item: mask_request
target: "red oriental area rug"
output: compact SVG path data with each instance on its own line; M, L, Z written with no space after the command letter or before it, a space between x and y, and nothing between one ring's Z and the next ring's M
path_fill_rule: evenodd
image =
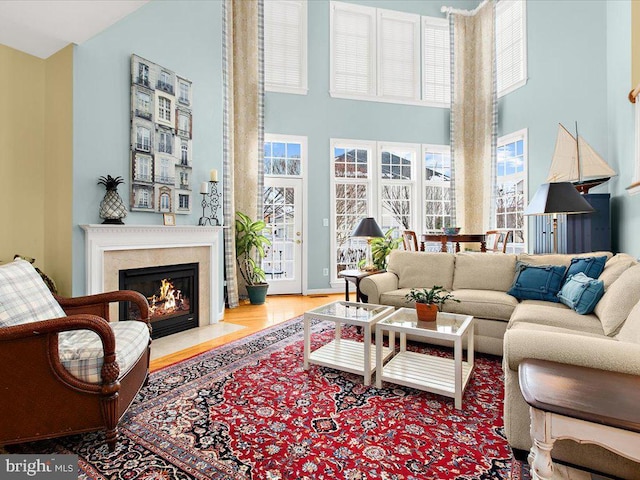
M303 370L302 317L215 349L152 374L150 380L120 424L118 445L115 452L108 453L102 433L79 435L10 448L14 453L73 453L80 456L80 478L91 479L343 479L347 480L488 479L529 479L527 466L513 459L504 436L502 418L503 390L502 371L499 358L480 355L476 357L476 370L464 396L462 410L455 410L452 399L385 383L382 389L364 386L362 377L316 366ZM320 322L313 325L312 344L326 343L333 334L333 324ZM358 338L355 328L345 327L343 337ZM439 355L450 355L450 351L431 349ZM424 345L414 344L413 349L425 349Z

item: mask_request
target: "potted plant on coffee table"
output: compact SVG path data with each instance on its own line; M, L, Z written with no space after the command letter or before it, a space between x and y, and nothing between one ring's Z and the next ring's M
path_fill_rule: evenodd
M262 233L266 226L265 222L261 220L254 221L247 215L241 212L236 212L235 231L237 265L241 275L245 282L251 304L258 305L263 304L266 298L268 287L265 273L261 266L262 260L265 255L265 247L270 246L272 242Z
M444 290L443 286L438 286L434 285L431 289L412 289L405 297L406 300L415 302L416 312L419 321L436 321L437 313L448 299L459 303L461 300L455 299L452 294Z

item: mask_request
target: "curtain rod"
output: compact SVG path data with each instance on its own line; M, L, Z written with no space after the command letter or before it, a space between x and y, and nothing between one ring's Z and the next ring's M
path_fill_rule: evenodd
M446 14L448 18L449 14L456 14L466 16L474 16L489 0L483 0L475 9L471 10L467 10L459 9L453 7L441 6L441 12Z

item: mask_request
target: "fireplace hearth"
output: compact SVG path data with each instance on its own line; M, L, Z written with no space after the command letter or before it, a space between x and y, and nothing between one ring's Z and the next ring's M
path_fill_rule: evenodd
M152 335L154 339L198 327L198 263L181 264L128 269L119 271L119 288L138 291L146 297L149 303L149 312L152 329ZM141 318L138 308L128 303L121 304L120 310L120 319L126 319Z

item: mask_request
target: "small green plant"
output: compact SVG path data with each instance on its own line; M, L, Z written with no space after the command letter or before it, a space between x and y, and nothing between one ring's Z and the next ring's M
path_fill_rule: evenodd
M438 286L434 285L431 289L412 289L409 293L405 295L405 299L409 301L415 301L416 303L431 304L437 305L440 310L446 301L450 300L459 303L460 301L451 294L444 290L443 286Z
M236 256L238 268L242 277L247 285L254 285L266 282L266 276L264 271L261 267L262 260L265 255L265 247L270 246L272 242L265 236L262 233L266 226L265 222L261 220L256 221L252 221L250 217L245 214L240 212L236 212L235 230L236 232Z

